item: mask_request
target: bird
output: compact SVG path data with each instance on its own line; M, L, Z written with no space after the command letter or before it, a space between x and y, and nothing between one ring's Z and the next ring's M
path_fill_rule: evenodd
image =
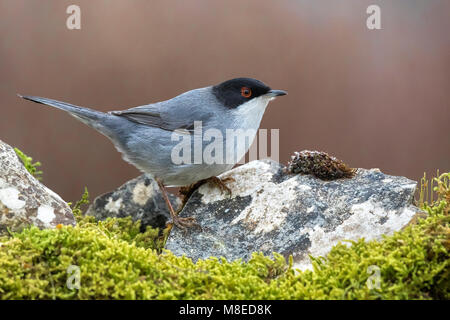
M166 187L180 187L189 185L201 180L215 177L232 168L246 153L255 137L268 103L276 97L286 95L286 91L272 89L260 80L242 77L225 81L221 83L187 91L171 99L117 111L103 112L47 98L17 94L21 98L65 111L75 118L109 138L125 160L151 177L157 182L170 213L173 224L182 229L195 225L195 219L191 217L179 217L173 208L167 194ZM243 146L226 135L232 131L249 132L246 142ZM207 132L213 133L216 148L209 147L210 154L214 161L202 158L202 152L206 151L210 142L202 135ZM180 148L181 140L186 148ZM177 158L181 153L183 162ZM196 155L200 155L200 160L195 159ZM178 154L174 150L179 150Z

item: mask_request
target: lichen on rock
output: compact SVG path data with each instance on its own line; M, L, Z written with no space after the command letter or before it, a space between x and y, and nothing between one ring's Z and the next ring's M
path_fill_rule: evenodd
M146 174L143 174L138 177L127 182L113 191L104 194L97 197L88 209L86 214L94 216L99 220L104 220L109 217L114 217L121 218L129 216L135 221L140 221L143 230L148 226L155 228L164 228L166 223L170 216L162 195L155 180ZM176 208L179 204L180 200L172 194L168 197Z
M75 222L72 212L66 202L58 195L39 182L28 170L36 167L37 163L26 163L28 169L21 162L13 148L0 140L0 234L10 231L17 231L30 225L34 225L40 228L53 228L59 224L69 224L73 225ZM21 153L20 154L24 160L31 162L31 158L30 158ZM35 174L39 174L37 170L32 170Z

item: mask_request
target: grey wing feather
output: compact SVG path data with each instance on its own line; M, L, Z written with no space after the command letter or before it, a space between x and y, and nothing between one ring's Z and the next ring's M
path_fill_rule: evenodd
M172 131L176 129L169 123L163 120L160 113L150 111L138 110L126 110L122 111L114 111L110 112L111 114L123 117L131 121L136 123L160 128L166 130Z
M121 111L111 111L110 114L122 117L139 124L155 127L170 131L174 131L178 129L184 129L190 132L194 132L194 121L205 121L214 114L211 112L205 112L205 108L201 108L201 104L208 101L204 98L201 89L197 89L184 94L167 101L136 107Z

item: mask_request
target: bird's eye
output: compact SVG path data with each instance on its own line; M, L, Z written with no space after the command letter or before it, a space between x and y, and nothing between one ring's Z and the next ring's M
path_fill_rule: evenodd
M241 90L241 95L246 98L249 98L252 94L252 92L250 88L246 87L242 87Z

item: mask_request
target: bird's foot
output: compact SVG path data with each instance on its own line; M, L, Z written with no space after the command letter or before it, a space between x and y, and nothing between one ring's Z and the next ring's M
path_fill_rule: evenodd
M173 215L172 218L172 224L183 230L194 227L199 228L201 229L200 225L197 223L195 218L193 217L188 217L184 218L180 217L177 215Z
M221 179L215 176L205 179L203 179L195 183L185 187L181 187L179 190L179 193L182 197L182 203L178 212L182 211L181 210L187 202L190 197L199 187L205 183L210 182L215 186L216 186L223 192L227 192L231 198L232 193L230 188L225 184L228 182L233 182L236 180L235 179L231 177L226 177L228 178Z
M206 180L216 186L223 192L227 192L230 198L232 196L232 192L230 188L225 184L228 182L235 182L235 179L231 177L227 177L223 179L219 178L220 177L213 176Z
M199 181L198 181L188 186L180 187L179 189L179 193L182 197L182 203L180 206L180 207L177 212L178 213L182 210L187 202L191 196L200 186L206 182L207 182L208 179L204 179Z
M231 189L225 184L228 182L233 182L236 180L231 177L221 179L215 176L209 178L201 180L195 183L185 187L181 187L179 190L179 193L182 197L182 202L177 211L172 216L172 224L182 229L193 227L197 227L201 229L200 225L196 222L195 218L191 217L182 218L177 215L182 211L182 210L193 193L202 185L207 182L211 182L215 186L216 186L223 192L227 192L231 198L232 193Z
M177 213L176 214L169 199L167 195L167 192L162 181L160 179L156 179L156 180L161 191L170 213L172 219L172 223L168 223L168 227L169 231L172 229L173 225L175 225L181 229L185 229L187 228L196 226L201 229L200 225L196 223L195 218L191 217L183 218L179 217ZM183 208L182 206L181 209Z

